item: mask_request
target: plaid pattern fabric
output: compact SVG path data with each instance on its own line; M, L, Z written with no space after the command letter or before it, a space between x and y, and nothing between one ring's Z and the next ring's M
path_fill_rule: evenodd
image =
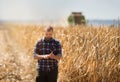
M53 52L53 54L58 56L61 57L62 55L61 45L60 45L59 41L56 41L56 40L52 38L48 40L44 39L46 38L41 38L43 39L38 40L35 45L34 47L33 56L37 55L36 54L40 55L44 55L49 54L52 52ZM58 64L58 61L54 59L40 59L42 60L38 60L37 66L37 70L38 69L42 71L46 71L55 70L58 68L57 62Z

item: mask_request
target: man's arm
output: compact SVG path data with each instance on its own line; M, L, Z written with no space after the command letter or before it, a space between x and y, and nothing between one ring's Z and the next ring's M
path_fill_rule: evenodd
M49 58L54 59L56 59L58 61L61 59L62 55L62 50L61 45L58 41L57 43L57 55L54 55L52 52L49 57Z
M39 43L40 45L40 40L39 40L35 43L33 51L33 55L34 59L39 59L37 60L43 59L47 59L49 57L46 55L39 55L39 45L40 47Z
M61 46L59 42L57 44L58 46L57 51L57 55L55 55L52 53L44 55L40 55L38 54L39 52L39 48L38 50L39 45L39 41L38 40L34 46L34 50L33 53L34 59L39 59L37 60L44 59L49 59L47 58L56 59L58 62L62 56L62 51Z
M57 56L53 54L51 54L50 53L49 58L53 59L57 59L55 60L59 61L61 57Z
M39 60L44 59L48 59L49 58L49 54L47 55L40 55L36 54L34 57L34 59L38 59Z
M39 59L44 59L44 57L45 56L36 54L34 57L34 59L36 59L41 60Z

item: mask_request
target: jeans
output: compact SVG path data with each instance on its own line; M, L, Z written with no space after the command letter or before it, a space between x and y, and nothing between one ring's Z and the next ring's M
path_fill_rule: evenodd
M58 70L47 71L43 71L37 70L36 82L57 82L58 72Z

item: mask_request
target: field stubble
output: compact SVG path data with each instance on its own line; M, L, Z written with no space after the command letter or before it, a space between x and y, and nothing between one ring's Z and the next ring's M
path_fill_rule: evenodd
M58 82L119 82L120 80L120 35L120 28L106 27L99 27L101 28L94 27L76 26L72 28L68 27L64 28L65 27L56 26L58 27L54 29L54 37L60 41L62 45L63 51L63 56L60 62L59 63L59 73ZM34 78L35 76L35 61L30 59L32 55L33 49L34 43L35 45L36 40L42 37L43 26L39 26L35 25L31 26L32 25L10 25L5 27L9 27L9 33L16 43L20 45L20 47L24 49L26 53L22 55L28 56L30 58L25 58L30 60L32 65L24 66L28 68L25 69L31 69L29 70ZM25 75L21 73L17 75L23 76ZM26 72L28 76L30 72ZM23 62L27 62L25 61L24 61L21 59ZM30 61L26 61L29 62L30 62Z

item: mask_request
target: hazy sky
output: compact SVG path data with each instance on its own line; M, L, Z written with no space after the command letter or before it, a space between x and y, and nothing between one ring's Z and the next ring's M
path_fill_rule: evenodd
M37 21L42 20L51 20L51 21L64 19L65 18L73 11L83 12L87 19L118 19L116 18L120 17L120 0L0 0L0 20L18 20L22 21L29 20L33 20Z

